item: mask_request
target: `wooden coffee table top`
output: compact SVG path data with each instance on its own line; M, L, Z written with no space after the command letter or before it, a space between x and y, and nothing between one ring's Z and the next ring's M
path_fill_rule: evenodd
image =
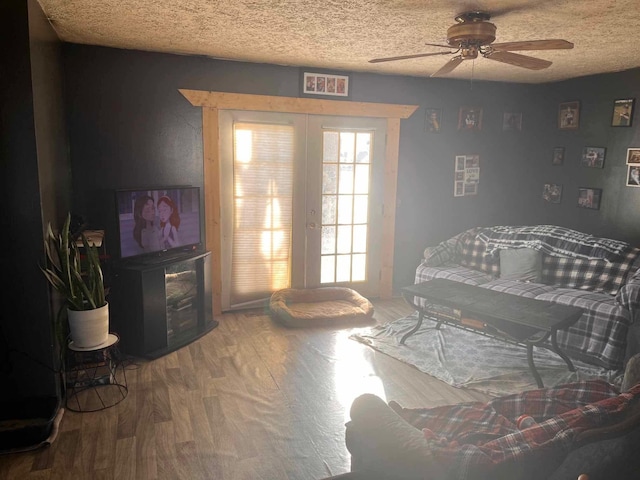
M555 304L549 301L539 300L491 290L446 279L435 279L427 282L402 288L403 296L411 295L424 298L433 303L461 310L465 316L469 316L492 324L499 323L501 327L508 323L527 327L521 334L514 333L516 337L526 338L536 330L548 332L569 327L582 315L583 310L578 307Z

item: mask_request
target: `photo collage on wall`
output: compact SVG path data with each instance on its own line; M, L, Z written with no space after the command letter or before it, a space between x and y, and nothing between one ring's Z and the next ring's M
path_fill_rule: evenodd
M458 113L458 130L462 132L481 132L483 125L483 108L479 106L460 106ZM443 129L443 109L435 107L427 107L425 110L425 132L430 133L440 133ZM523 127L523 114L520 112L508 112L506 111L502 113L502 130L506 132L513 131L522 131Z
M640 148L629 148L627 152L626 165L627 163L627 178L626 185L633 187L640 187Z
M635 101L634 97L613 100L610 127L630 127L633 121ZM558 107L558 128L562 130L579 128L580 116L580 101L561 102ZM578 158L578 165L582 167L603 169L605 164L606 146L584 146ZM627 151L626 162L627 168L626 172L625 185L632 187L640 187L640 148L630 147ZM580 186L578 190L577 203L578 207L596 210L600 208L603 188L587 187ZM562 185L550 182L543 185L542 199L547 203L560 203L562 198ZM565 148L561 146L553 148L552 165L557 166L563 166L565 159Z
M454 186L454 197L477 195L478 190L480 170L479 161L479 155L459 155L455 157Z

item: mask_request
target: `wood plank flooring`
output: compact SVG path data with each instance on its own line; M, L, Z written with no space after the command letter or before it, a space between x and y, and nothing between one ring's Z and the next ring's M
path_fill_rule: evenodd
M372 392L409 407L431 406L486 399L484 395L451 387L411 367L348 338L350 328L322 327L303 329L287 329L276 324L261 311L222 314L219 327L186 347L153 361L132 359L126 370L129 387L128 397L115 407L95 413L77 413L65 411L58 438L50 447L27 453L0 456L0 479L125 479L310 480L348 472L350 465L349 455L344 443L344 426L352 400L361 393ZM383 323L409 314L412 310L399 298L374 302L376 322Z

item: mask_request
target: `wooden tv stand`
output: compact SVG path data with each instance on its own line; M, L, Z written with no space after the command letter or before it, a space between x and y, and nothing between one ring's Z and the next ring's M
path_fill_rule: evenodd
M437 322L437 328L444 324L463 329L518 345L526 346L529 367L540 389L544 386L533 360L533 346L542 346L555 352L564 360L571 372L575 371L572 362L557 345L557 331L567 328L574 324L583 313L582 309L578 307L562 305L491 290L445 279L435 279L427 282L402 288L401 292L405 300L418 311L418 321L415 327L403 336L400 342L402 344L420 328L425 315ZM435 314L426 307L422 307L415 302L415 297L423 298L432 304L445 306L460 311L459 319L454 317ZM543 344L550 337L551 345Z

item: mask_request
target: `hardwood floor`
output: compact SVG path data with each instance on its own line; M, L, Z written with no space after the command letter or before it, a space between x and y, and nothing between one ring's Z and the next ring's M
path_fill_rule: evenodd
M115 407L95 413L77 413L65 411L57 439L50 447L27 453L0 456L0 479L220 479L269 479L310 480L347 472L351 463L344 443L344 426L352 400L361 393L372 392L409 407L433 406L488 398L482 394L453 388L411 367L348 338L350 328L329 328L287 329L276 324L260 310L219 316L220 326L205 336L180 350L153 361L132 359L126 370L129 387L128 397ZM374 302L376 322L383 323L411 313L410 309L400 298Z

